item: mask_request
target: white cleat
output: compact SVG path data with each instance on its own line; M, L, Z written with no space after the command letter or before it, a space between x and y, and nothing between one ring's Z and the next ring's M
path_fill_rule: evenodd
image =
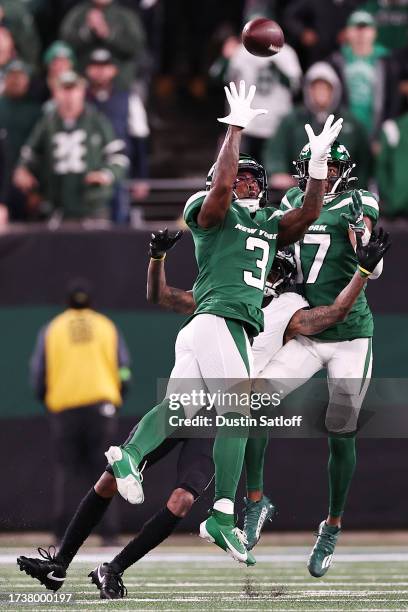
M132 504L140 504L144 502L144 494L142 484L143 479L137 465L131 455L126 450L116 446L111 446L105 455L113 470L119 493L125 500Z

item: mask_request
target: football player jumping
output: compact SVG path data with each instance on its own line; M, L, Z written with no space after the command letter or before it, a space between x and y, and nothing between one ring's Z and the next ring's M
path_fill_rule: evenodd
M271 271L267 278L262 306L264 317L264 330L254 339L252 350L254 359L253 374L254 378L260 376L265 367L278 353L282 346L297 336L314 336L332 327L346 319L366 284L368 278L375 270L390 246L389 236L380 229L378 233L373 232L367 245L363 247L360 236L358 240L356 265L357 269L349 282L330 305L309 308L309 304L300 294L295 292L296 264L290 249L281 250L277 252ZM268 441L268 436L248 437L245 453L245 460L247 492L244 511L244 531L247 542L246 546L249 551L256 545L265 521L273 517L275 509L272 503L263 493L263 477L264 455ZM152 243L155 247L157 257L151 259L148 275L148 292L149 300L175 312L190 314L196 309L193 292L167 286L164 263L166 253L180 237L180 232L171 237L166 230L153 236Z
M289 342L260 373L259 378L270 381L269 393L277 385L286 395L301 385L323 368L327 369L329 400L325 422L329 435L329 511L327 519L320 523L316 542L307 564L310 574L315 577L322 577L330 567L335 547L341 528L341 519L356 463L355 446L355 435L358 417L369 383L372 365L372 348L373 318L363 291L345 319L333 326L308 338L300 336ZM345 147L336 141L331 147L328 158L328 170L323 207L318 219L311 225L301 241L296 246L298 269L297 283L302 283L304 295L311 307L331 303L337 294L338 288L347 284L355 272L356 258L355 251L356 237L361 245L369 243L372 228L379 216L378 202L370 192L352 190L350 174L354 166ZM302 205L311 161L311 148L309 144L304 147L295 163L298 173L299 186L288 191L282 201L281 208L290 211ZM381 260L372 276L376 277L382 272ZM263 387L260 380L258 390Z
M185 207L184 218L193 235L199 272L194 287L196 311L179 333L176 342L176 357L165 399L143 417L134 436L123 446L109 448L107 457L114 470L120 494L131 503L142 503L143 491L138 467L146 455L159 445L169 433L169 397L186 390L188 380L195 381L194 392L214 393L223 398L229 397L230 402L219 402L214 408L228 420L249 416L249 403L231 400L250 394L250 381L252 374L252 353L248 336L259 334L263 327L262 303L264 286L277 249L299 240L320 215L327 176L327 155L342 126L342 119L328 118L321 134L315 135L310 126L306 126L311 146L311 159L309 163L309 177L302 205L286 213L259 207L267 183L259 179L254 164L239 165L239 148L242 130L255 117L265 112L250 108L256 86L251 86L247 94L245 84L242 80L238 91L233 83L225 91L232 112L220 121L229 125L225 139L217 160L209 189L191 196ZM226 434L225 428L220 428L214 443L213 454L215 466L215 500L211 515L200 527L200 533L241 562L253 564L256 560L247 550L242 532L234 526L234 499L243 464L249 427L241 426L237 436ZM181 419L196 413L198 407L179 403L177 411L171 414Z

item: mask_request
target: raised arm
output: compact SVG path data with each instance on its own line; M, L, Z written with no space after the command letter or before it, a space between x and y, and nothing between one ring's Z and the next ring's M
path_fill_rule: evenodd
M367 283L367 277L363 278L358 271L356 272L349 283L337 297L333 304L326 306L321 306L313 308L309 310L305 309L300 310L295 313L290 321L285 333L285 343L297 335L311 336L321 332L335 324L344 320L348 314L361 291Z
M239 156L239 149L242 131L255 117L268 111L261 109L254 109L250 106L256 91L255 85L251 86L246 95L245 81L240 81L239 92L234 83L230 83L230 87L224 87L230 110L229 115L217 120L229 125L224 141L217 159L214 177L210 190L205 198L197 218L198 225L204 228L209 228L218 225L223 221L231 203L233 191L233 185L237 175Z
M305 336L314 335L321 332L346 318L370 275L391 245L388 233L384 232L381 227L378 233L373 231L368 244L363 246L360 239L357 249L358 268L348 285L341 292L332 305L316 307L309 310L302 309L296 312L291 319L285 333L285 342L300 334Z
M191 291L186 291L168 286L166 280L164 259L165 261L166 252L173 247L182 236L182 232L180 231L173 235L168 233L167 228L163 231L161 230L156 234L152 234L149 251L150 257L147 280L147 302L158 304L164 308L183 314L192 314L195 309L195 302Z
M327 119L323 129L319 135L315 135L310 125L304 125L309 139L311 158L309 162L309 177L302 207L287 212L282 218L279 224L278 247L280 248L296 242L302 238L311 224L319 217L323 202L328 171L327 160L328 153L332 144L340 132L343 120L339 119L334 123L334 116L330 115Z

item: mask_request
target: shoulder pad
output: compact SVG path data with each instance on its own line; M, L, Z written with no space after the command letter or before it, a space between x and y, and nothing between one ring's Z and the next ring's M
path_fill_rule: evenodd
M196 193L189 197L185 205L183 213L183 217L188 226L190 222L195 221L194 217L195 217L201 207L206 196L208 192L204 190Z

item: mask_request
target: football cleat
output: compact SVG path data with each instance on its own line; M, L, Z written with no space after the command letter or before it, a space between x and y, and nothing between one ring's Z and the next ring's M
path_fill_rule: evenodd
M210 517L201 523L199 534L201 538L205 539L209 542L213 543L231 555L235 560L248 566L255 565L256 561L253 555L246 549L246 539L244 534L241 530L234 526L233 522L226 524L220 520L224 514L218 511L213 510Z
M27 574L41 583L49 590L56 591L62 587L66 577L66 568L55 560L55 556L56 550L54 546L50 546L47 551L39 546L38 552L42 559L30 558L23 556L18 557L17 562L21 571L23 571Z
M136 462L128 451L121 447L113 446L105 453L106 457L113 470L120 495L131 504L140 504L144 502L144 496L142 484L143 478Z
M267 520L272 521L277 512L275 507L267 497L264 494L260 500L255 502L244 497L244 527L243 531L247 541L246 550L252 550L258 542L264 525Z
M327 525L325 521L322 521L319 526L317 536L317 540L309 558L308 564L307 566L310 574L314 577L318 578L326 574L332 563L333 555L341 528Z
M96 585L100 592L100 599L120 599L126 597L127 593L127 590L122 581L122 574L114 571L109 563L103 563L97 567L87 576L91 578L91 582Z

